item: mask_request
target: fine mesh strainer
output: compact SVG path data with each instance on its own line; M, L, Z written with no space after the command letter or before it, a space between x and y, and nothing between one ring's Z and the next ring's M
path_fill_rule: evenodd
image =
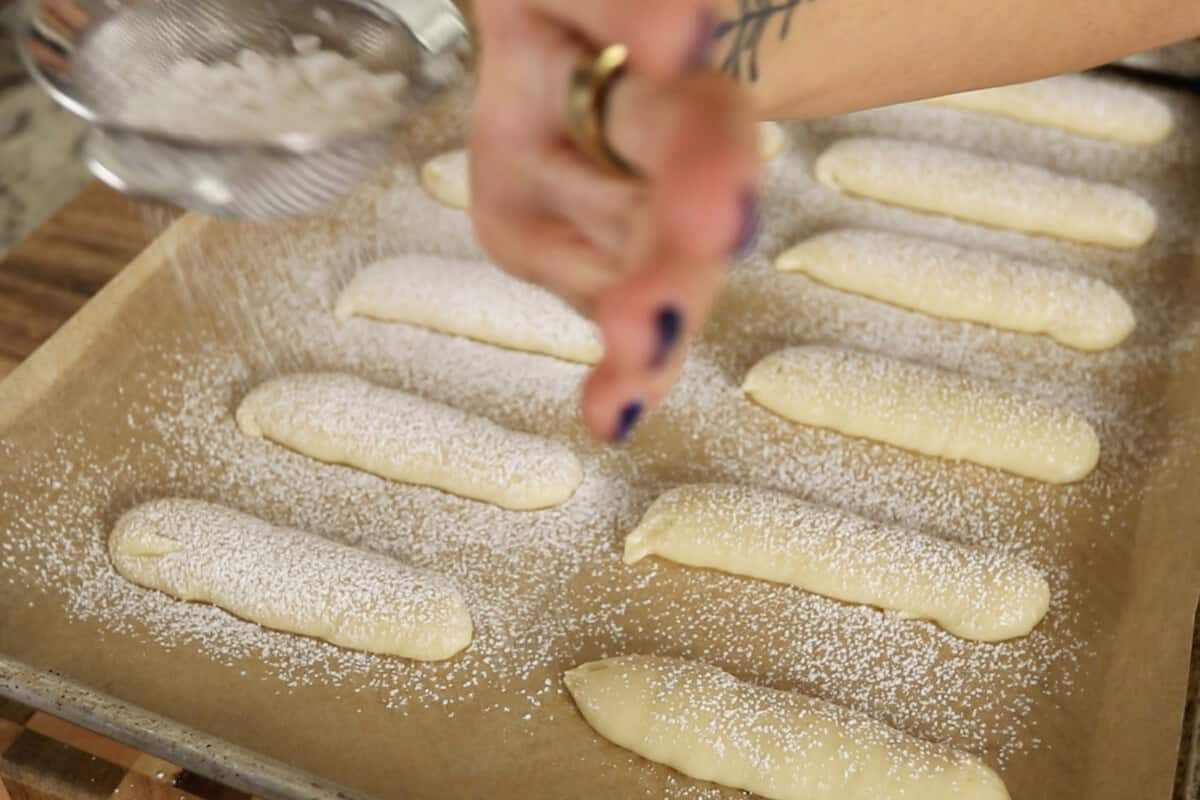
M458 83L465 73L463 59L469 43L465 22L450 0L26 0L18 32L19 51L33 75L61 105L93 123L85 146L90 168L97 177L121 191L160 199L217 216L264 219L319 210L341 197L386 160L399 125L432 97ZM136 91L161 78L179 61L192 58L207 64L230 61L243 49L279 56L290 54L295 35L318 35L323 45L377 73L401 72L409 81L393 115L372 128L352 127L335 135L295 130L267 139L212 142L190 136L138 129L120 122L121 108Z

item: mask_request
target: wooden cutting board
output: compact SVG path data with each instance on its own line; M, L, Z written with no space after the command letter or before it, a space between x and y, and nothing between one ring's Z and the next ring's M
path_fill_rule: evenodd
M31 235L0 257L0 378L7 374L53 333L98 290L148 245L160 229L149 220L165 220L170 212L158 205L136 202L98 183L92 183Z

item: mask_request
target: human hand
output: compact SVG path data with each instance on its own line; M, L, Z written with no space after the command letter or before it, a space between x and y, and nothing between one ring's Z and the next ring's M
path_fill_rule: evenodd
M471 212L479 239L492 258L511 273L552 290L596 322L603 333L606 355L584 384L581 412L586 427L599 439L620 439L663 399L680 372L687 343L698 333L719 292L730 257L751 245L756 234L759 160L754 116L749 97L734 82L705 68L717 18L702 0L477 0L475 7L482 50L471 137ZM604 118L607 143L640 177L625 176L593 161L573 147L567 127L566 101L571 72L608 44L620 42L629 48L629 65L607 93Z
M77 38L90 22L90 15L75 0L46 0L36 7L27 35L29 54L41 67L49 72L66 72L68 65L68 59Z

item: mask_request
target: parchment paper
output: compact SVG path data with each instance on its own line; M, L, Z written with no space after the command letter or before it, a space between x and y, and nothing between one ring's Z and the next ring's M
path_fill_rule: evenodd
M414 251L478 256L464 214L434 207L415 183L413 163L463 139L463 97L423 119L397 169L328 217L260 227L184 219L0 388L0 653L69 678L347 787L378 797L739 797L636 758L595 736L560 689L561 670L602 654L655 651L711 660L741 677L849 703L917 735L947 740L995 763L1015 798L1166 798L1171 789L1200 575L1200 279L1195 262L1196 108L1167 94L1182 132L1151 151L1110 145L940 109L901 108L788 127L789 153L769 168L767 225L758 255L737 267L695 362L719 389L685 389L623 449L588 443L577 424L569 388L546 399L519 379L528 358L431 334L382 332L359 322L337 333L328 318L339 286L371 259ZM508 575L469 569L503 544L518 567L552 558L501 531L455 553L406 544L394 554L470 575L470 597L483 604L491 592L516 592L529 618L563 619L562 636L523 637L490 617L462 662L425 668L427 691L403 704L396 691L418 667L400 660L328 656L328 682L309 664L300 676L285 669L289 636L263 631L261 652L233 655L204 629L173 634L134 616L116 619L117 596L140 591L111 584L94 568L114 519L136 502L170 494L202 497L362 546L386 548L368 534L377 504L395 502L441 531L447 514L473 520L468 502L363 479L280 452L287 469L248 477L241 462L172 427L229 413L248 388L270 375L336 366L461 405L514 427L567 439L599 472L633 476L608 517L574 536L595 556L538 583L539 567ZM953 537L1027 553L1050 573L1055 599L1042 633L1042 664L1024 685L953 660L966 648L924 622L896 628L939 658L896 672L897 651L882 639L857 640L856 615L874 615L774 587L657 562L635 571L618 563L621 538L659 488L703 478L760 483ZM737 397L736 382L754 360L780 346L804 341L839 341L978 373L1080 408L1097 422L1104 449L1100 470L1078 486L1051 488L968 465L954 465L783 423ZM1073 354L1048 341L919 317L773 273L770 258L806 234L845 223L910 231L1004 250L1105 277L1128 294L1139 315L1140 329L1118 354ZM812 184L808 164L836 136L864 132L939 141L1129 185L1160 210L1161 232L1146 250L1126 254L981 229L837 196ZM545 651L524 671L480 658L481 651L502 644ZM792 623L813 607L833 652L806 652ZM423 365L466 358L491 377L473 383ZM252 627L214 611L206 624ZM262 461L272 460L268 444L247 443Z

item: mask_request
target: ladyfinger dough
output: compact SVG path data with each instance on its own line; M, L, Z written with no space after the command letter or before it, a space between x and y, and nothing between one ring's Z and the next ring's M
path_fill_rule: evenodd
M1039 167L979 155L966 151L927 144L879 138L850 138L835 143L820 156L815 165L815 176L826 186L845 193L922 212L943 215L992 227L1123 249L1139 248L1153 236L1157 224L1155 210L1141 197L1120 187L1058 174Z
M789 585L849 603L863 604L897 612L907 618L932 620L946 630L965 639L992 642L1027 635L1046 614L1050 597L1048 584L1038 571L1016 558L975 549L941 539L810 504L781 493L731 485L688 485L668 491L655 501L625 541L624 563L631 564L653 554L686 565L708 568Z
M838 230L814 236L778 256L776 266L780 271L801 272L829 286L937 317L974 322L1012 331L1047 335L1065 345L1090 352L1114 347L1125 339L1136 327L1132 309L1116 290L1101 280L987 251L973 250L938 241L869 230Z
M570 498L583 479L582 465L567 446L538 436L506 429L487 419L398 390L382 387L350 375L335 373L307 373L271 379L250 392L236 411L236 418L243 435L265 438L320 461L345 465L399 482L428 486L513 510L532 510L558 506Z
M357 274L340 294L334 313L343 320L355 315L384 321L410 324L511 349L553 356L561 359L588 364L597 363L603 356L602 341L597 327L551 293L516 278L487 263L422 256L413 256L376 263Z
M446 152L427 160L421 170L422 183L428 193L438 202L449 207L459 209L469 209L470 203L469 157L465 148Z
M916 739L858 712L794 692L775 690L740 681L716 667L676 658L630 655L586 663L565 673L563 680L585 720L602 737L650 760L672 767L688 776L755 793L769 800L883 800L887 798L919 798L923 800L1007 800L1009 796L1001 779L978 759L949 747Z
M1023 123L1058 129L1092 138L1131 144L1147 145L1163 141L1170 135L1173 125L1172 115L1168 106L1156 97L1138 89L1094 77L1079 75L1064 75L1043 80L956 94L924 101L929 104L1010 118Z
M109 555L118 572L129 581L185 600L211 603L237 616L269 628L315 637L343 647L421 660L448 659L469 645L474 630L466 605L455 584L448 578L412 569L382 555L357 550L299 530L272 525L260 519L225 507L191 499L164 499L140 505L121 516L109 540Z
M772 121L766 121L758 124L760 157L765 161L770 161L782 153L786 144L786 136L783 128L779 123Z
M943 370L865 352L820 346L801 346L777 351L757 363L748 374L742 388L752 399L777 414L794 421L896 446L931 456L963 460L1052 483L1079 481L1092 471L1099 460L1099 440L1089 423L1077 414L1008 391L988 382Z

